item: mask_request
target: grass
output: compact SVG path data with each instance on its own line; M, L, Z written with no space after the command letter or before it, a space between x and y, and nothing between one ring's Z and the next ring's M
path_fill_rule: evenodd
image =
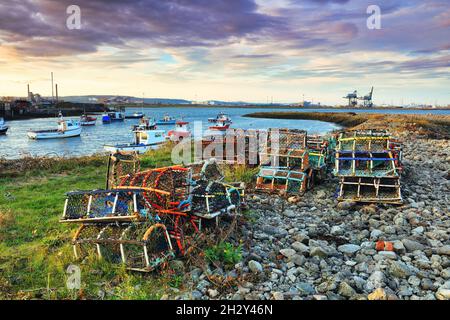
M211 262L218 262L222 263L226 267L231 267L242 260L242 245L235 246L231 243L227 242L221 242L216 245L210 247L205 250L205 257Z
M119 265L91 259L80 265L81 271L81 289L73 291L66 288L66 282L69 276L66 272L68 266L75 263L70 240L77 226L58 223L61 216L66 192L73 190L87 190L105 187L107 156L92 156L72 159L42 158L26 158L19 160L10 160L0 159L0 299L158 299L172 288L182 289L184 281L180 274L160 273L144 274L129 272ZM167 145L151 151L141 157L141 169L171 165L171 145ZM227 170L227 177L234 181L250 181L254 172L238 165L235 171ZM226 261L235 261L238 257L237 251L225 248L219 254Z
M34 298L57 299L97 299L103 297L109 299L158 299L170 285L166 278L152 274L148 275L129 273L117 266L95 260L81 266L82 282L81 290L74 292L66 289L67 267L74 262L70 240L76 226L62 225L58 221L62 213L66 191L75 190L105 188L107 157L94 156L74 159L58 159L28 158L21 160L0 160L0 299L29 299ZM147 153L142 159L141 166L145 168L170 165L170 147L164 147Z

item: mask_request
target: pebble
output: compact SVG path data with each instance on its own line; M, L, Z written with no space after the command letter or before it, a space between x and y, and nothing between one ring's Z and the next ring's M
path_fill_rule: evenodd
M260 273L264 270L263 269L262 265L258 262L254 260L250 260L248 264L248 266L251 271L256 274Z

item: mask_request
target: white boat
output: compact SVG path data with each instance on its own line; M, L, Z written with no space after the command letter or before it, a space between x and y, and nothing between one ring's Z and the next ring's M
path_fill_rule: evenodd
M221 112L215 117L217 118L208 118L208 122L216 123L218 122L222 122L226 124L231 124L232 122L230 117L226 114L222 112Z
M155 125L148 128L144 128L143 126L136 126L133 131L134 137L134 142L130 143L110 145L104 145L104 149L112 153L121 152L131 152L144 153L153 147L163 143L166 141L165 130L157 130Z
M97 118L96 117L92 117L85 114L83 114L80 118L80 125L83 126L94 126L96 123Z
M62 118L58 121L58 125L57 129L43 130L31 130L26 133L30 139L47 139L66 138L80 136L82 129L81 125L80 125L79 121L71 120L65 120L61 117Z
M140 119L144 117L144 114L141 112L134 112L133 114L125 115L125 118L128 119Z
M6 133L9 128L9 127L5 125L5 122L3 118L0 118L0 135L5 135Z

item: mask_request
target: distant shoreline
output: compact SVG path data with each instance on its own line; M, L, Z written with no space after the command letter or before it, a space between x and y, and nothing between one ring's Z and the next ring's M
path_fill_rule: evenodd
M409 134L416 134L426 136L430 138L439 138L450 139L450 115L405 114L360 113L348 112L258 112L243 115L244 117L273 119L306 120L315 120L333 123L337 124L345 128L356 129L386 129L394 133L402 135Z

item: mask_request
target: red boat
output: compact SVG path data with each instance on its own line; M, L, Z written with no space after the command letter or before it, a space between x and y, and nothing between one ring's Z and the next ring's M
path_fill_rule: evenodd
M189 138L191 134L188 127L189 122L181 121L177 121L175 127L175 129L168 132L169 139L172 141L177 142L181 141L185 138Z
M226 120L217 120L215 126L211 126L210 125L209 130L223 131L225 131L230 127L230 123Z
M82 115L80 118L80 125L83 126L92 126L96 124L96 122L97 118L86 115Z

